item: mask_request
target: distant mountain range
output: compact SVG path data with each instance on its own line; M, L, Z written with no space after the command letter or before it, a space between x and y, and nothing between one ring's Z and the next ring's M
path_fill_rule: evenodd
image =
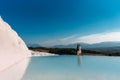
M103 43L92 44L80 43L80 44L82 48L82 50L86 50L97 51L98 52L111 54L112 53L120 53L120 42L101 42ZM76 44L64 45L58 45L50 47L47 48L75 48L76 50L77 42ZM31 44L33 45L29 45L29 47L43 47L37 44Z
M83 49L87 49L96 48L101 48L114 47L119 47L120 46L120 42L104 42L100 43L92 44L80 43L80 44ZM60 45L52 46L55 48L76 48L76 45L78 44L71 44L69 45Z
M101 43L92 44L80 43L80 44L83 49L92 49L95 48L93 49L102 48L107 48L116 47L120 47L120 42L103 42ZM53 48L76 48L77 44L76 42L75 44L63 45L57 45L50 47ZM32 47L43 47L38 44L30 44L27 46Z
M82 49L86 50L90 50L99 52L111 54L112 53L120 53L120 42L103 42L101 43L93 44L89 44L81 43L81 45ZM76 45L78 44L72 44L68 45L64 46L66 45L57 45L53 47L55 48L76 48Z
M43 47L38 44L27 44L28 47Z

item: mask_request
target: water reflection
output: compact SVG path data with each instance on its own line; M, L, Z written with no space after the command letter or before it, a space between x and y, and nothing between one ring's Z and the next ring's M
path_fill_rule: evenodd
M91 56L49 56L47 57L32 57L30 61L30 63L22 80L119 80L120 78L120 62L120 58L115 57ZM4 79L0 79L1 80L6 80Z
M77 56L77 60L79 67L81 65L82 61L81 62L82 58L81 56Z

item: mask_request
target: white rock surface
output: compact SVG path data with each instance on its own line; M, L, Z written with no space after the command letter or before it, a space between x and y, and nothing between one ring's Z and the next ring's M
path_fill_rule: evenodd
M45 52L33 51L31 51L33 57L34 56L56 56L56 54L49 53Z
M28 62L26 60L31 54L27 47L26 46L24 42L17 34L7 23L3 21L1 17L0 18L0 80L19 80L19 79L22 75L26 67ZM12 70L12 72L8 72L10 71L11 68ZM12 68L16 66L16 68L12 69ZM12 73L13 75L13 76L11 79ZM24 64L23 61L23 60L25 60ZM15 69L16 73L14 71ZM10 75L11 73L11 76Z

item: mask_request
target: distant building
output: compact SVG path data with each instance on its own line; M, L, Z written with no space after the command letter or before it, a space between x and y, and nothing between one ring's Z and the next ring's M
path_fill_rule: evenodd
M81 50L80 44L77 44L77 55L81 55L82 51Z

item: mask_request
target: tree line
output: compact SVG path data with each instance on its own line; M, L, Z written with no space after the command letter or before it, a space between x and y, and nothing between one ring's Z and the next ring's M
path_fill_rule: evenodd
M77 50L74 48L53 48L39 47L29 47L30 51L31 50L42 52L45 52L52 53L60 55L77 55ZM107 55L107 54L97 51L90 50L86 50L82 49L82 55L87 55L85 54L92 55L98 55L96 54L101 55ZM109 55L108 54L108 56L109 56Z

